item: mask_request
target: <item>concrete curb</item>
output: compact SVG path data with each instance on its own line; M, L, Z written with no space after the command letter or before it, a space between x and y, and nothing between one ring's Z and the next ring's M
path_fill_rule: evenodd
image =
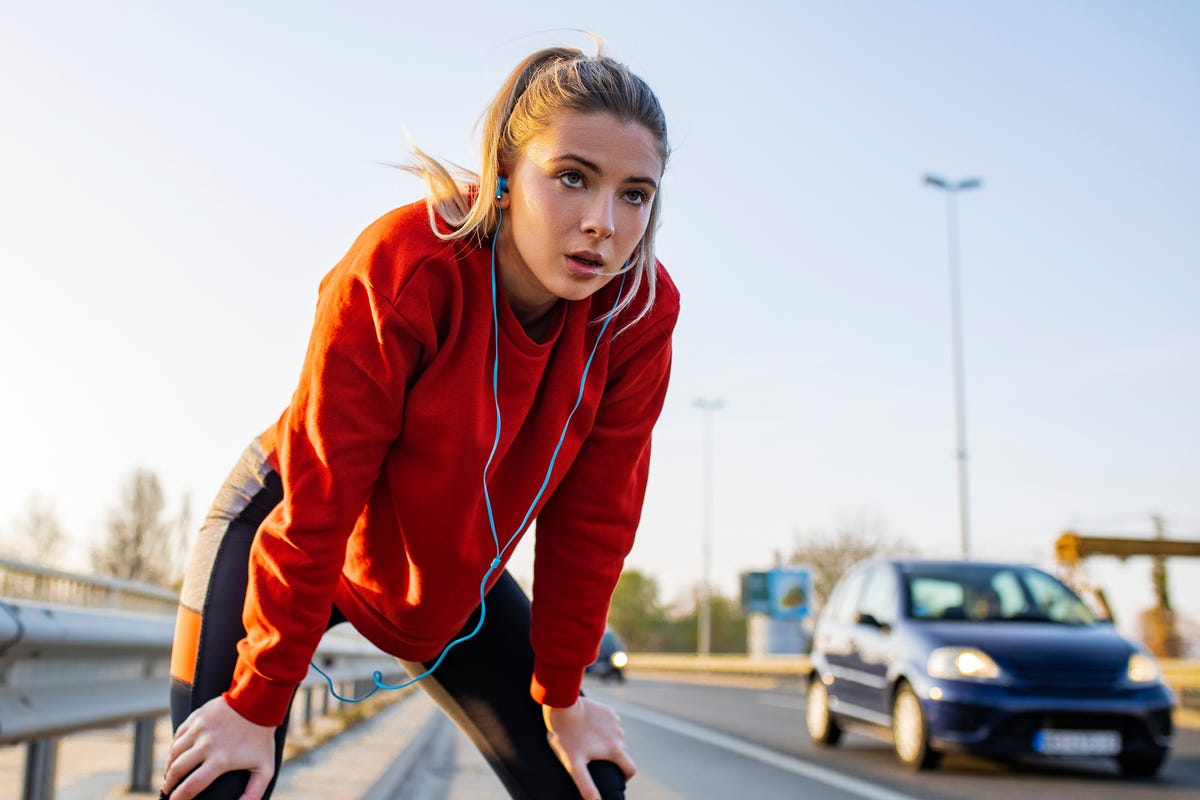
M428 717L422 727L404 747L400 754L374 784L362 795L361 800L393 800L401 797L413 800L433 800L433 796L445 796L445 786L440 786L440 793L428 786L431 781L423 779L426 772L438 769L450 759L450 770L443 775L446 780L431 782L446 784L453 775L453 726L444 715L435 709Z

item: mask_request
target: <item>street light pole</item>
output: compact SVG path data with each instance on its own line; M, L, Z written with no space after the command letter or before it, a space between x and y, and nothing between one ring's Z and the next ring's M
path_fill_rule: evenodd
M703 480L702 495L701 586L698 609L698 655L707 656L711 651L711 553L713 486L712 412L721 409L724 405L722 400L713 398L696 398L693 404L703 412Z
M961 551L963 558L970 558L970 541L965 404L965 391L960 274L958 244L956 199L958 192L982 187L982 181L976 177L952 182L931 174L925 176L925 183L945 192L947 200L947 216L953 351L953 366L955 393L959 504Z

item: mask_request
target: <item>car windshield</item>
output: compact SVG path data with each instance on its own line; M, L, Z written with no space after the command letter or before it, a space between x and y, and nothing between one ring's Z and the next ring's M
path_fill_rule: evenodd
M903 572L908 596L908 617L919 620L1029 621L1077 625L1091 625L1097 621L1089 609L1067 586L1044 572L1027 567L975 564L932 564L911 566Z

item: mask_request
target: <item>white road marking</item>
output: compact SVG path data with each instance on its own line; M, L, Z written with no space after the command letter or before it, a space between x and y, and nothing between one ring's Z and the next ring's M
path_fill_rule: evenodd
M755 696L755 702L759 704L788 709L791 710L800 710L804 708L805 704L803 698L784 695L759 694Z
M646 708L615 702L606 697L605 702L625 717L638 720L738 754L782 770L788 771L871 800L920 800L911 796L804 761L696 724L684 721Z

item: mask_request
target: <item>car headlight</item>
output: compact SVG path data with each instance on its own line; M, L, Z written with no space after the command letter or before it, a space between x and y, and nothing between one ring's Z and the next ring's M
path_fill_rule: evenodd
M623 651L615 651L610 658L610 662L614 668L622 669L628 664L628 655Z
M927 663L928 674L933 678L955 680L970 680L991 681L1001 679L1001 670L992 658L979 649L966 647L942 647L934 650L929 656Z
M1129 657L1127 668L1127 678L1132 683L1151 683L1157 681L1160 677L1160 671L1154 659L1142 653L1135 653Z

